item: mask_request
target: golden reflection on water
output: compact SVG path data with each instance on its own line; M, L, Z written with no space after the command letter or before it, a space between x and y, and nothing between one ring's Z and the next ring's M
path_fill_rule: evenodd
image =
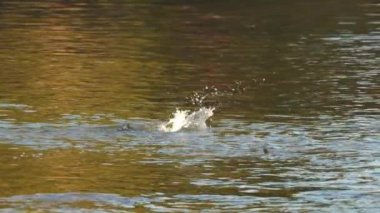
M76 192L91 192L108 193L111 188L114 193L126 196L137 196L143 194L150 194L156 192L165 191L169 188L174 187L190 187L185 184L191 176L181 176L185 171L176 165L172 164L159 165L155 164L144 164L139 162L149 158L146 153L127 151L105 155L101 153L87 151L75 149L64 149L46 150L38 151L25 148L6 145L0 145L1 162L0 171L8 171L0 174L1 183L0 184L1 189L0 196L4 197L16 194L53 193Z
M115 108L123 111L123 116L132 117L135 112L134 108L143 109L150 106L145 97L151 93L149 83L144 81L146 77L159 79L162 65L156 60L148 61L138 55L144 56L144 48L152 45L152 41L136 35L141 33L145 35L153 34L148 30L139 33L132 30L120 32L116 29L110 32L103 32L99 29L92 29L82 30L87 24L88 19L81 16L86 7L81 7L73 14L49 15L41 17L34 17L21 28L12 28L6 31L3 37L17 37L16 41L11 42L18 53L13 56L13 60L5 62L5 68L0 74L3 80L3 91L7 91L7 99L12 102L24 103L33 107L40 117L53 118L66 113L80 113L84 112L92 114L98 111L113 112ZM22 22L11 18L7 18L9 23ZM34 115L20 115L17 119ZM41 5L41 7L51 7L49 5ZM140 26L138 22L132 26ZM112 97L111 100L103 97ZM118 52L125 49L123 53ZM132 106L136 103L137 107ZM16 65L13 61L17 61Z
M33 150L26 148L8 145L0 145L0 153L2 157L0 163L0 171L8 171L0 174L2 180L0 184L1 190L0 197L5 197L17 194L53 193L88 192L107 193L111 191L122 196L130 197L144 195L151 195L155 193L184 194L188 193L196 195L201 192L208 194L220 194L224 195L235 194L241 194L240 190L232 185L218 188L193 183L194 178L200 178L226 180L240 180L251 173L250 169L254 164L256 169L265 173L251 180L249 184L259 184L269 182L282 181L281 173L286 171L271 165L276 163L262 161L253 163L251 158L244 159L220 161L204 167L198 165L190 166L181 165L177 162L155 163L159 158L163 159L166 157L139 151L125 151L106 154L96 151L88 151L71 148L47 150ZM264 188L251 192L243 193L266 197L292 197L296 192L314 189L300 188ZM300 160L297 165L304 164Z
M368 193L362 183L376 185L376 175L366 170L376 152L372 144L377 141L376 132L378 65L377 55L378 43L377 5L364 0L332 1L231 1L205 2L143 1L113 2L100 0L80 2L65 1L47 2L32 1L26 2L0 1L0 208L2 203L1 197L42 193L91 192L116 194L127 197L156 195L165 197L163 206L174 206L195 209L222 207L266 207L281 211L323 206L334 205L334 199L320 201L306 194L314 192L343 197L337 204L353 203L350 193L358 197ZM119 119L133 123L133 118L166 120L176 107L190 107L185 98L209 85L222 90L230 87L233 82L243 82L247 92L236 95L225 95L215 113L213 124L219 132L181 132L177 135L164 135L145 129L129 132L116 132L121 122L109 127L110 120ZM93 116L102 118L94 122L105 126L87 126ZM254 128L269 121L285 125L268 125L259 130ZM78 122L71 128L53 125ZM260 142L270 149L263 152ZM85 202L78 206L95 207ZM240 204L248 197L249 204ZM362 179L356 173L365 172ZM356 165L358 169L352 169L351 164ZM106 127L116 131L107 132Z
M321 99L331 95L331 91L337 90L336 85L328 80L330 76L344 68L334 60L330 63L338 68L328 71L322 64L334 57L328 54L334 52L319 39L319 35L334 33L337 27L341 27L336 20L341 17L346 18L346 12L366 21L365 15L361 14L355 1L342 5L335 1L319 3L261 3L253 2L231 5L227 2L223 2L224 7L216 7L208 3L165 4L142 2L119 3L102 1L77 3L71 2L29 2L24 5L5 1L1 17L3 21L0 37L4 51L0 52L2 62L0 96L5 102L26 104L32 106L35 113L9 112L9 119L32 121L56 120L63 114L82 114L112 113L124 117L134 117L165 118L175 107L182 106L186 96L206 85L225 86L236 80L243 80L251 90L239 103L227 107L223 112L234 114L236 106L247 117L261 117L263 113L317 113L321 108L319 103L307 106L316 97L311 97L314 92L322 103L336 100ZM313 9L319 4L327 5L325 14ZM306 103L298 104L286 103L290 99L302 99ZM238 12L224 10L226 6L236 7ZM318 84L311 83L309 79L314 79Z

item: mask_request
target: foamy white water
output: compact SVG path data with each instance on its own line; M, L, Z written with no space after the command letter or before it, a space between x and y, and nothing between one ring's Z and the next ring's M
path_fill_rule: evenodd
M160 126L160 130L164 131L165 132L176 132L182 129L187 128L194 128L203 129L207 128L206 122L212 115L213 117L213 112L215 108L211 108L201 107L199 110L192 112L188 110L181 110L177 109L173 114L173 118L172 118L167 122L163 124Z

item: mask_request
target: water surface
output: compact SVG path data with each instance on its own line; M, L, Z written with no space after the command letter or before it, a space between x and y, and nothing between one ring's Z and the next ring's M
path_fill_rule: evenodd
M101 1L63 1L1 1L0 6L0 212L48 211L59 212L117 212L140 211L163 212L187 212L203 210L229 212L340 212L375 212L379 209L380 179L380 110L380 55L380 4L372 0L264 1ZM202 106L216 107L206 129L190 128L174 132L163 132L159 127L171 118L176 109L196 111Z

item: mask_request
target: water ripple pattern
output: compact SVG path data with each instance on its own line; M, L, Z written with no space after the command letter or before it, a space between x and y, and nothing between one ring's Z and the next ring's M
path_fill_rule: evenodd
M146 1L34 1L0 0L0 212L242 212L378 212L380 189L380 59L380 23L379 4L372 0L237 1Z

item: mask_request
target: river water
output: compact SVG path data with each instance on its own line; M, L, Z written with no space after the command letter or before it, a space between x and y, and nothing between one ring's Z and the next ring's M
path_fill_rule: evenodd
M380 204L380 3L372 0L315 0L200 1L148 0L136 1L15 1L0 1L0 212L288 212L377 212ZM195 113L208 111L206 118ZM173 119L183 122L174 128ZM191 125L184 125L189 119L193 115Z

